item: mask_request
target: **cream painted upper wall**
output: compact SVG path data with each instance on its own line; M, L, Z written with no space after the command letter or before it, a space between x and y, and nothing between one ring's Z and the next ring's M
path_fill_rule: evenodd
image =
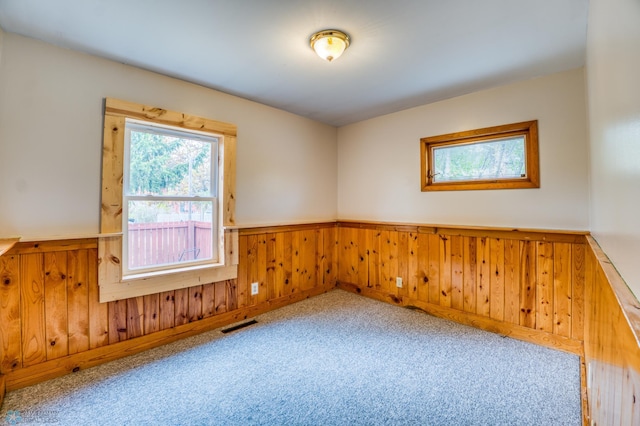
M589 228L588 213L587 142L584 79L582 68L549 76L512 84L443 101L364 121L338 129L338 217L342 219L360 219L424 223L575 230L585 230ZM539 134L541 189L435 192L420 192L420 157L419 139L423 137L517 122L539 119Z
M586 70L590 125L591 227L594 236L634 293L640 299L640 2L636 0L591 0L589 16Z
M129 66L60 48L7 32L4 37L2 62L0 66L0 150L0 236L21 235L26 238L98 233L99 223L103 98L110 97L161 107L232 123L238 126L237 183L237 224L285 223L336 219L336 129L280 110Z

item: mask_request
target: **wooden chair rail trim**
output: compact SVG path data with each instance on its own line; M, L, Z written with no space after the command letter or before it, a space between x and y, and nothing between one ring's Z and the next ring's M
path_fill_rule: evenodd
M9 251L19 242L20 238L16 237L17 238L4 238L0 239L0 257Z
M486 227L472 226L435 225L364 221L338 220L334 221L314 222L293 224L243 225L225 227L225 229L238 231L239 235L253 235L269 233L321 229L333 227L339 227L363 229L373 229L383 231L414 232L426 234L436 234L483 237L539 241L578 243L586 243L585 237L591 234L587 231L574 231ZM11 255L48 252L90 248L97 248L98 239L121 235L121 233L110 233L108 234L99 234L83 237L76 236L22 240L18 238L6 239L0 239L0 255L7 254ZM7 246L3 247L3 242L7 242Z
M584 357L584 347L581 341L518 325L511 324L474 314L432 304L409 298L383 292L351 283L338 282L338 288L378 300L400 306L416 308L435 316L505 336L573 354Z
M467 236L484 237L538 241L577 243L586 243L585 236L589 235L589 231L575 231L532 229L506 228L490 227L443 225L434 225L412 224L378 222L360 221L346 221L342 220L337 222L338 227L365 229L371 229L385 231L416 232L426 234L437 234Z
M94 249L98 247L98 238L81 238L79 239L67 239L19 242L10 250L5 254L12 255L39 253L86 249Z
M122 235L122 232L116 232L112 233L85 233L62 235L45 235L24 237L20 237L20 243L33 242L54 241L75 240L86 239L101 238L105 238Z
M269 233L311 230L321 229L335 227L337 222L331 221L325 222L317 222L293 224L274 225L256 226L254 225L246 227L240 226L231 227L230 229L237 229L240 235L252 235Z
M636 345L640 348L640 304L610 260L593 237L587 236L587 241L595 256L596 260L604 273L608 282L611 286L613 293L634 336Z
M326 284L309 290L303 291L252 306L236 310L150 334L105 346L80 353L67 356L10 372L5 376L7 390L11 391L70 373L118 359L185 338L241 321L329 291L335 288L333 284Z

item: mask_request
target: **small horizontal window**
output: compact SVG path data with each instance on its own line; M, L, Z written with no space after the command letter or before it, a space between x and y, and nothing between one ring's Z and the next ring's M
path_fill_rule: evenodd
M422 191L527 188L539 188L538 152L537 121L526 122L431 137L421 138L421 183Z

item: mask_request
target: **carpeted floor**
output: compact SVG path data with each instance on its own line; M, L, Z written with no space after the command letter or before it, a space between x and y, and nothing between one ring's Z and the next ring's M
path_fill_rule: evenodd
M120 425L449 425L581 425L579 357L485 332L436 318L423 313L389 305L339 290L331 292L257 317L258 323L228 334L216 330L123 359L7 394L0 418L8 424Z

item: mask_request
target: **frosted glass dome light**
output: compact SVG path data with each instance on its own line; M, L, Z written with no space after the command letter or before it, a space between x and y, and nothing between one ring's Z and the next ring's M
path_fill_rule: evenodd
M349 45L350 43L350 39L348 35L343 32L336 30L323 30L312 35L310 39L310 46L321 58L330 62L340 57Z

